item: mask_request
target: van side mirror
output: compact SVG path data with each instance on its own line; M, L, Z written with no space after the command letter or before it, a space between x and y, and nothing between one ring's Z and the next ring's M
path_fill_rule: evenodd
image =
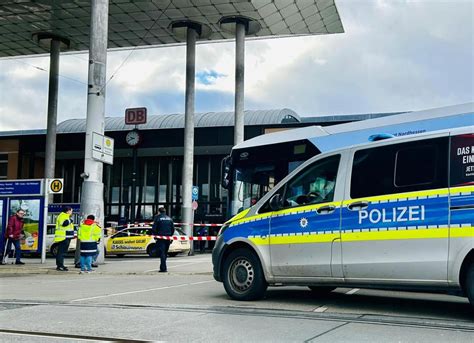
M269 207L274 211L281 209L283 207L282 204L282 200L280 194L276 194L272 196L269 202Z

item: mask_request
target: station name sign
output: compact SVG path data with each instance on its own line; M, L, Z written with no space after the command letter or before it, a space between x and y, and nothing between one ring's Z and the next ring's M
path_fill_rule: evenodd
M0 196L21 195L42 195L42 184L41 180L27 180L23 181L19 180L20 181L0 181Z

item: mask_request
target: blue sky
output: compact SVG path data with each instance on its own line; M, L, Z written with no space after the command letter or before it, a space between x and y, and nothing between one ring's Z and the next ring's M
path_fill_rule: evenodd
M474 101L474 0L442 0L413 1L381 0L335 0L345 29L343 34L247 41L246 60L245 109L289 108L304 116L418 110ZM108 76L106 115L123 117L125 108L147 106L149 114L184 113L185 47L161 47L108 53ZM49 57L0 60L0 131L46 128L48 71ZM196 57L196 112L213 111L232 111L234 102L234 42L197 45ZM86 118L87 53L61 56L58 121L72 118Z

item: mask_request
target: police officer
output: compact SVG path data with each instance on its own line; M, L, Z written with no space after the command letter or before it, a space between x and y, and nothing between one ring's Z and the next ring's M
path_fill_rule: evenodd
M159 207L159 213L154 219L152 230L155 235L164 236L169 236L173 235L174 231L174 224L171 218L166 215L166 211L164 207ZM171 240L163 239L156 239L156 244L159 256L160 256L160 267L159 272L167 272L166 260Z
M62 211L59 215L56 220L55 236L54 241L58 246L56 260L57 271L68 271L68 268L64 266L64 256L67 252L69 247L70 241L74 236L74 225L71 216L73 211L71 207L65 206Z
M80 259L81 273L88 273L92 272L92 268L91 268L93 256L97 253L97 246L99 241L101 237L101 230L95 221L95 215L89 215L85 221L80 225L78 232L78 238L81 242L80 249Z

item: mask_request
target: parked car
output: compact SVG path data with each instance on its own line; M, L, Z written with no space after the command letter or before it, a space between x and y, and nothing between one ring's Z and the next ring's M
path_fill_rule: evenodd
M120 231L109 237L106 237L104 243L107 255L116 255L120 257L130 254L147 254L151 257L157 256L156 242L152 234L150 227L139 227L135 228L128 228ZM180 253L188 253L190 249L190 240L173 240L169 250L168 255L173 257ZM180 229L175 229L174 236L186 236Z
M46 251L50 253L51 255L56 256L57 254L58 248L58 244L54 242L55 232L55 224L49 224L47 225L46 246ZM72 238L69 247L68 252L73 252L76 250L77 240L75 237L73 240Z

